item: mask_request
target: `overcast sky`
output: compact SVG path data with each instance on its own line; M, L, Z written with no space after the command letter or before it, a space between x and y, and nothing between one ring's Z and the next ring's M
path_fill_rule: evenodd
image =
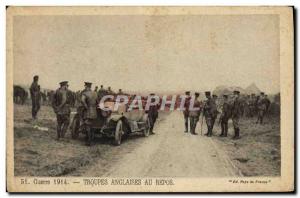
M124 90L166 92L186 90L213 90L217 85L238 86L245 87L254 82L260 89L268 93L279 92L279 18L275 15L249 15L215 16L192 16L18 16L14 17L14 83L26 85L31 83L33 75L38 74L40 78L40 83L43 88L57 89L59 81L68 80L72 90L82 89L84 81L90 81L98 85L110 86L116 91L119 87Z

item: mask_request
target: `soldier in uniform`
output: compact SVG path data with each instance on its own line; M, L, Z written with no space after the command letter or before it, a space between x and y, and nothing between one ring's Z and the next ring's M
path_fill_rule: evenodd
M189 111L190 99L191 99L190 95L190 91L186 91L185 93L186 97L185 99L184 108L185 108L183 112L184 116L185 130L186 134L188 131L189 115Z
M250 110L249 105L250 107L250 95L247 95L244 102L244 113L246 117L250 117Z
M217 106L217 102L218 96L214 94L212 96L213 105L212 103L212 132L213 130L213 126L214 128L215 121L217 118L218 113Z
M267 106L266 101L264 96L264 92L261 92L261 94L257 102L258 115L256 124L258 123L263 124L264 115L265 115L267 108Z
M232 109L232 118L234 130L234 135L233 139L239 139L240 137L239 120L239 119L241 115L241 107L240 92L238 91L233 91L234 97Z
M85 88L82 92L81 97L81 102L84 109L83 112L83 116L84 126L86 130L87 134L87 136L86 140L87 140L86 144L90 146L94 137L94 132L91 126L93 122L97 117L97 94L93 91L91 89L92 83L88 82L85 82Z
M68 81L62 81L64 82L60 82L60 88L56 90L56 91L53 98L52 105L53 108L57 118L57 140L61 139L59 138L64 138L65 134L67 131L70 121L70 111L71 113L70 106L71 106L70 103L71 102L68 88Z
M214 102L211 96L211 95L210 91L206 91L205 94L206 98L207 98L204 104L203 113L203 117L204 115L207 126L207 130L208 130L206 134L205 135L209 136L207 137L211 137L212 135L212 130L213 126L212 123L212 119L214 115L213 113L214 109Z
M112 90L110 86L109 86L107 90L107 94L114 95L115 94L113 90Z
M97 94L98 90L98 86L95 86L94 92L95 91Z
M158 113L159 105L157 104L152 104L149 106L149 110L145 113L148 113L148 116L150 124L150 134L156 134L153 131L154 126L157 118L158 118ZM150 96L154 96L156 94L152 93L151 92ZM155 100L156 99L152 98L151 102L154 102Z
M268 113L270 108L271 102L269 98L268 99L268 95L265 95L266 111L266 115Z
M252 93L250 97L249 104L249 116L252 117L253 117L255 113L255 109L256 97L254 93Z
M30 87L30 92L32 103L32 118L34 119L38 118L36 117L38 112L40 108L40 87L38 83L39 78L40 77L36 75L36 76L33 77L33 81Z
M104 96L106 95L106 91L103 87L103 85L101 85L99 90L97 94L99 99L99 100Z
M230 117L231 112L230 105L228 101L228 97L227 95L223 95L223 98L222 111L221 115L219 119L219 123L221 123L221 132L220 137L227 137L228 131L228 121Z
M199 120L199 119L201 112L201 103L198 98L200 94L196 92L195 95L194 108L196 109L190 109L189 113L190 123L190 130L191 134L196 135L198 134L195 132L197 124L197 123Z
M123 95L123 93L122 89L119 89L118 94L119 95Z

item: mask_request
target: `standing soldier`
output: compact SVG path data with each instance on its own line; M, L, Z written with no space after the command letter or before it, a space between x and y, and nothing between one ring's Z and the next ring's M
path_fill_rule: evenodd
M214 128L215 121L217 118L218 113L217 104L217 100L218 96L214 94L212 96L212 102L213 100L212 106L212 110L211 108L212 112L212 129L211 129L213 132L213 126Z
M265 95L265 100L264 100L266 104L266 114L269 112L271 103L270 98L269 100L268 95Z
M106 95L106 91L103 87L103 85L101 85L97 95L98 95L99 100L100 99L104 96Z
M241 106L240 93L239 91L235 91L233 92L234 96L234 99L232 109L232 118L234 130L234 135L233 139L239 139L240 137L239 120L241 113Z
M119 89L118 94L119 95L123 95L123 93L122 89ZM150 95L151 95L151 94L150 93Z
M35 119L36 119L37 114L40 108L40 87L38 83L39 78L40 77L36 75L33 77L33 81L30 88L30 92L32 101L32 118Z
M250 95L247 95L245 99L244 110L245 111L245 115L246 117L250 117Z
M189 111L190 99L191 99L190 95L190 91L186 91L185 94L186 96L184 106L184 110L183 112L184 116L185 130L186 134L188 131L189 115Z
M252 93L250 98L249 101L249 116L252 117L254 116L255 112L255 104L256 98L254 93Z
M196 92L195 94L194 107L196 109L190 109L189 113L190 123L190 130L191 134L196 135L198 134L195 132L197 124L197 123L199 120L200 115L201 111L201 103L198 98L199 97L199 93Z
M266 101L264 96L264 92L261 92L261 94L257 102L258 116L256 124L258 123L263 124L263 120L267 107Z
M230 117L231 109L230 111L230 106L228 101L228 97L227 95L223 95L223 99L224 99L222 106L222 111L221 115L219 119L219 123L221 123L221 132L220 136L223 137L227 137L228 131L228 121Z
M81 102L84 108L83 113L83 119L85 128L87 133L87 137L86 140L87 140L86 144L89 146L90 146L94 137L94 132L91 126L93 122L97 117L97 94L93 91L91 89L92 83L88 82L85 82L85 88L82 92L81 98Z
M112 90L110 86L109 86L107 90L107 94L114 95L115 94L113 90Z
M98 86L95 86L94 92L95 91L97 94L98 90Z
M213 100L211 97L211 95L210 91L206 91L205 94L205 95L207 99L205 102L203 111L203 115L205 118L205 119L207 126L207 130L208 130L206 134L204 135L208 135L206 136L211 137L212 135L212 122L214 101Z
M148 116L150 124L150 134L156 134L153 131L154 126L157 118L158 118L158 111L159 105L157 104L152 104L149 107L149 110L145 113L148 113ZM151 102L152 103L155 101L155 98L153 98L152 97ZM153 93L151 93L150 96L155 96L155 94Z
M60 88L56 90L56 91L53 98L52 105L52 106L57 117L57 140L61 139L59 138L64 138L65 134L67 131L70 121L70 97L68 87L68 81L62 81L64 82L60 82Z

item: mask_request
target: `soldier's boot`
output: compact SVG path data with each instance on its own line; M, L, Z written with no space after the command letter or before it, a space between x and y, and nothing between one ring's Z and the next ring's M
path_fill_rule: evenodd
M66 124L64 124L62 129L61 132L61 138L64 138L68 128L68 125Z
M188 124L189 123L185 122L185 131L183 131L187 133L188 131Z
M193 131L194 133L192 134L197 135L199 134L195 132L197 131L196 130L197 122L194 123Z
M208 132L207 136L210 137L212 136L212 127L210 127L208 128Z
M237 128L237 135L236 139L240 139L240 130L241 129Z
M228 131L228 124L225 124L224 131L224 137L227 137Z
M155 134L153 131L153 126L151 126L150 129L150 134Z
M57 126L57 136L56 140L59 140L61 136L61 131L60 126Z
M194 123L193 126L191 130L191 134L196 135L197 135L195 132L195 127L196 127Z
M85 130L87 130L86 143L87 146L91 146L92 142L92 129L90 127L86 127L88 128Z
M196 122L194 119L191 127L191 134L196 135L195 131L196 129Z
M234 131L235 133L233 138L231 139L239 139L240 138L239 135L239 128L235 128Z
M263 115L260 120L260 123L262 126L263 122Z
M236 138L236 128L234 128L234 136L231 138L234 139Z
M224 130L224 125L225 124L221 123L221 134L218 136L223 137L224 136L224 132L225 128Z

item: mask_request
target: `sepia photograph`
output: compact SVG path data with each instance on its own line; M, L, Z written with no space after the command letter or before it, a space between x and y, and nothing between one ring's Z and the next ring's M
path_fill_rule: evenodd
M9 192L289 192L294 191L294 50L293 7L98 7L28 7L8 6L7 11L7 100L7 188Z

